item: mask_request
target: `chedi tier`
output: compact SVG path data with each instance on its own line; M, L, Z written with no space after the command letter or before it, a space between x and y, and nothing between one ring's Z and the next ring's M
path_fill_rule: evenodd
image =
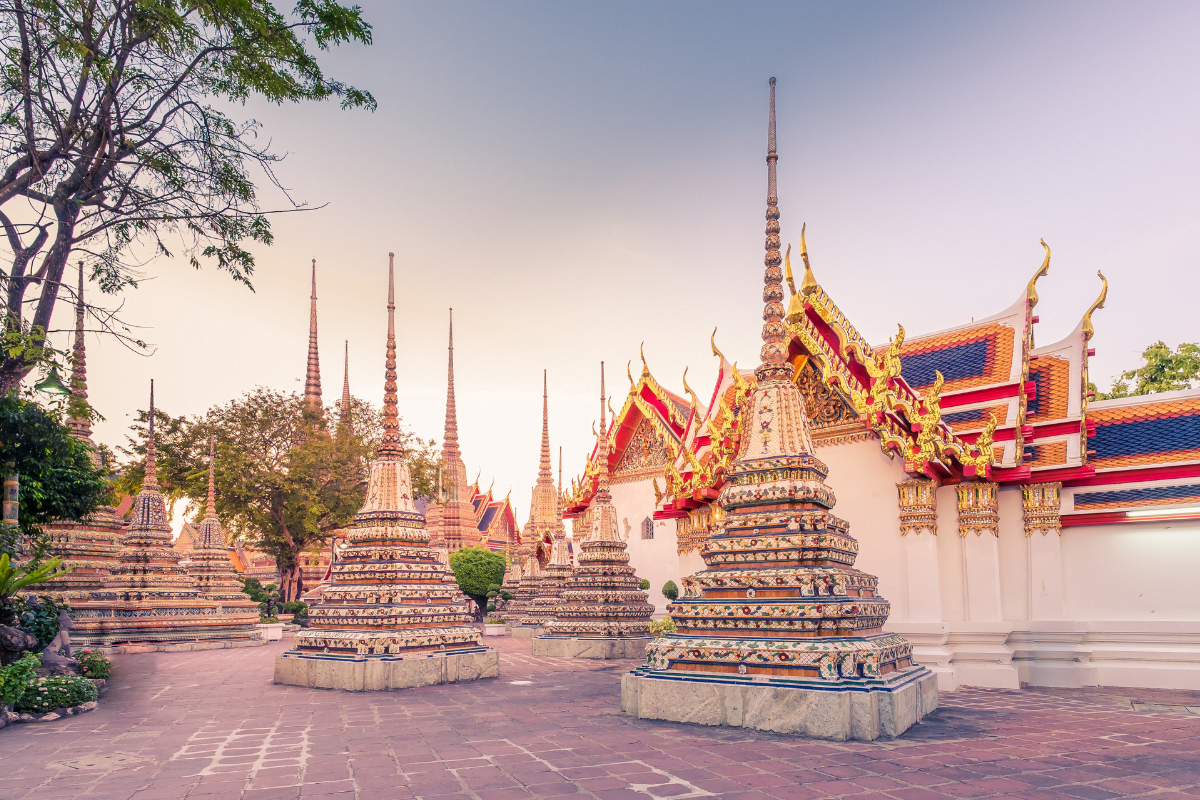
M722 514L719 529L700 546L706 569L684 580L685 596L668 608L679 632L656 639L649 647L647 664L623 678L622 707L628 713L643 718L745 727L838 740L893 738L937 708L937 682L932 672L913 663L911 645L900 635L883 633L890 605L876 594L877 579L852 567L859 551L846 522L833 515L834 493L825 483L828 467L815 456L802 396L792 380L793 366L787 361L775 168L774 82L772 78L768 148L768 180L763 339L757 386L742 426L746 431L717 501Z
M464 625L470 617L466 605L458 601L445 577L446 568L430 544L424 517L414 506L407 458L400 442L397 402L393 267L389 253L388 324L386 356L383 437L371 466L365 503L345 532L346 542L332 568L332 580L310 612L310 627L295 634L295 649L276 658L275 683L359 691L394 689L498 676L498 653L480 645L480 630Z
M544 633L534 639L532 655L591 658L641 658L650 639L649 621L654 609L647 601L647 593L639 589L640 582L629 562L626 543L620 538L616 509L612 502L609 484L603 362L601 368L601 423L598 482L593 508L594 527L589 536L581 543L577 569L568 577L552 622L546 623Z

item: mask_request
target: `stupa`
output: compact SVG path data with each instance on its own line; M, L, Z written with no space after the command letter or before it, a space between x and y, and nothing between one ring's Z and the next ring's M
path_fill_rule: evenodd
M57 521L42 528L50 541L53 554L63 558L63 566L72 569L69 573L37 585L34 594L49 596L60 602L66 602L74 608L88 603L91 592L103 588L117 563L117 555L120 551L119 537L124 525L112 507L105 506L98 509L83 522ZM74 359L70 387L73 395L84 400L88 398L86 372L84 281L83 266L81 261L79 266L74 345ZM101 461L92 439L91 421L85 417L68 419L68 424L74 437L91 447L91 461L98 466ZM73 631L72 635L78 640L82 633Z
M191 561L187 573L194 579L203 598L216 604L217 614L229 617L228 623L231 627L242 626L246 638L257 638L260 615L258 604L247 595L237 578L230 554L227 536L216 513L215 494L215 439L210 439L210 448L207 505L205 515L199 524L196 544L190 555Z
M723 513L719 530L702 543L701 554L708 569L684 579L684 597L668 607L679 632L656 639L648 649L648 664L622 677L622 709L639 718L743 727L836 740L894 738L937 708L937 679L930 670L914 664L910 642L898 635L883 632L890 605L877 594L877 578L853 568L859 548L845 522L830 513L836 498L825 482L828 467L815 456L801 393L792 381L793 367L787 360L776 183L774 79L771 79L768 149L768 175L763 344L745 436L717 501Z
M531 650L533 655L542 656L596 658L641 658L651 637L648 624L655 608L647 601L648 593L639 589L640 581L629 564L627 546L620 536L616 510L610 493L603 362L601 368L601 407L599 447L597 455L597 489L592 503L594 528L584 541L579 544L578 567L565 583L555 614L556 619L545 624L543 633L535 638Z
M550 563L541 570L541 576L535 588L534 595L524 610L524 614L512 629L511 634L519 638L526 638L536 635L544 625L554 619L563 589L573 572L567 547L565 535L554 541Z
M163 496L159 493L156 472L153 381L151 384L148 437L144 480L132 507L129 526L121 541L118 563L104 588L92 592L87 602L76 607L76 626L71 639L85 645L120 646L126 653L144 650L192 650L260 645L259 631L247 622L245 610L226 609L202 594L195 579L179 566L180 554L172 546L172 533Z
M371 466L365 503L346 530L346 543L332 566L332 582L310 610L310 628L296 632L293 649L276 658L274 679L276 683L357 691L395 689L492 677L499 675L498 653L480 644L481 631L464 624L469 618L466 606L456 601L444 580L445 568L430 545L424 518L414 505L409 470L398 429L393 268L389 253L388 326L386 354L383 436Z
M542 576L542 569L536 557L530 556L522 559L520 584L514 593L514 599L508 603L504 612L507 632L511 634L527 611L531 602L537 595Z
M521 560L519 556L515 555L509 559L501 586L501 601L498 605L497 615L507 618L510 614L509 610L516 599L516 595L519 590L522 577ZM506 592L512 595L512 599L505 601L502 596Z

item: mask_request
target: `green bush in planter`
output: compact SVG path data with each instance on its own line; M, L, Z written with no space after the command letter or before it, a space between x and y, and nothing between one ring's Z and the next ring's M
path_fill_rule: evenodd
M639 586L639 590L648 590L650 587L650 583L648 579L641 579Z
M13 709L20 713L46 713L58 708L78 706L98 699L98 689L89 679L75 676L56 676L45 678L39 678L27 687Z
M674 582L669 580L662 588L662 593L665 598L671 601L677 600L679 593L678 588Z

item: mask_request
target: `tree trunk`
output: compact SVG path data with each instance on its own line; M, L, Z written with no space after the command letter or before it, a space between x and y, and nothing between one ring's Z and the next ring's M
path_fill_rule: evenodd
M297 559L293 559L293 563L287 566L279 565L280 581L280 587L279 591L281 600L287 602L299 600L304 590L302 573Z

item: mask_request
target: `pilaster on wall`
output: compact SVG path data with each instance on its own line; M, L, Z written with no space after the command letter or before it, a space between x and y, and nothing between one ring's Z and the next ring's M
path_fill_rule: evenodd
M1023 514L1028 556L1030 620L1059 620L1064 618L1065 609L1061 547L1060 482L1022 485Z
M940 622L942 618L939 569L936 536L937 530L936 485L930 480L910 480L897 484L901 535L905 540L907 605L909 622Z
M959 533L962 538L962 563L965 619L972 621L997 621L1002 620L998 536L998 485L988 482L968 482L957 487Z

